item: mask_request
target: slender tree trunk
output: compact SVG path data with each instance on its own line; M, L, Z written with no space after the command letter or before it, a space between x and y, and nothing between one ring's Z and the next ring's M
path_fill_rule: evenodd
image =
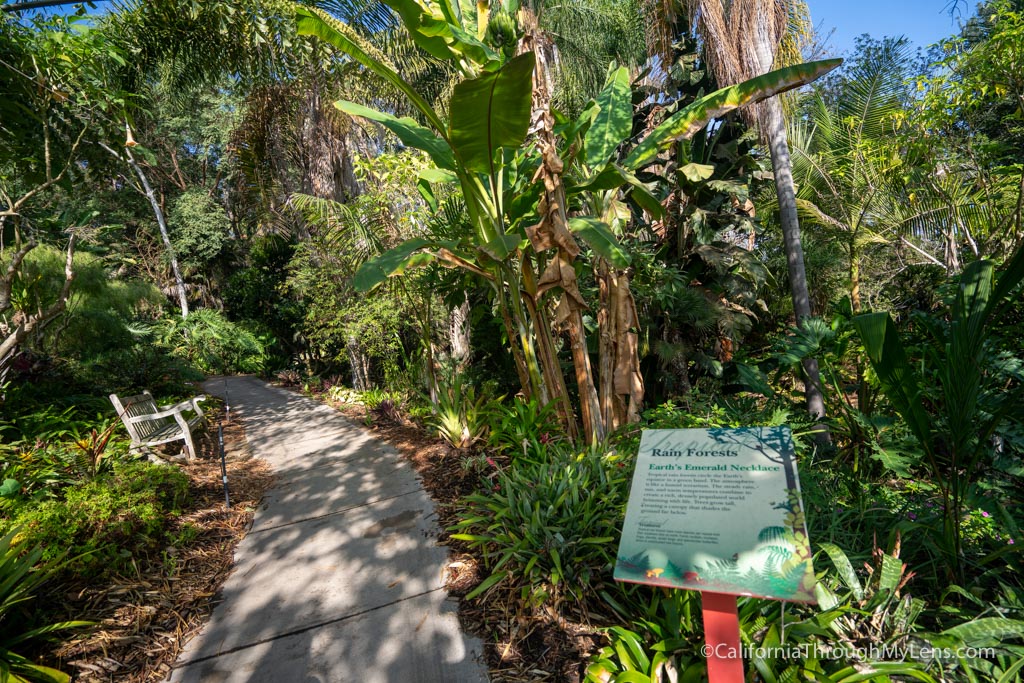
M169 258L177 290L182 318L187 318L189 310L184 282L170 237L164 213L157 198L156 194L146 175L131 153L130 149L125 148L125 156L123 157L104 143L100 143L101 147L120 160L126 161L136 174L142 186L144 194L152 207L160 231L161 237Z
M189 310L184 282L172 243L169 236L169 232L164 213L154 191L141 167L136 161L130 151L126 149L127 160L139 178L146 196L152 207L158 224L162 240L167 251L176 285L181 313L183 319L188 318Z
M766 108L764 119L764 134L768 141L778 198L783 236L795 316L798 325L812 315L795 196L795 189L784 118L781 105L775 97L761 104ZM810 415L818 420L826 415L817 359L807 358L802 362L806 377L805 394ZM828 439L827 428L823 438Z
M859 314L862 309L862 304L860 292L860 273L859 252L853 242L853 238L851 238L851 243L849 247L850 255L849 269L850 287L851 306L853 314Z

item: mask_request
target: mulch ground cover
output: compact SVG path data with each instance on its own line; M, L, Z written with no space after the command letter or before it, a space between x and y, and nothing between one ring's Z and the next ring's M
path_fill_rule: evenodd
M88 620L97 624L61 644L50 656L57 660L57 666L78 681L115 681L123 683L164 680L183 646L208 618L217 602L217 593L232 568L235 547L249 529L257 505L274 479L267 463L250 453L240 421L225 422L225 447L231 504L230 510L225 505L216 428L221 416L214 410L210 420L211 427L196 446L200 456L191 462L175 462L190 479L190 505L171 523L170 534L186 533L194 540L157 551L153 557L136 558L136 574L116 577L104 585L65 583L48 585L48 597L62 596L66 619Z
M225 439L232 508L225 508L216 431L221 416L212 414L210 431L197 444L201 454L194 462L177 462L190 479L191 504L173 524L172 533L190 526L198 531L193 542L165 550L157 557L139 559L136 575L120 577L106 585L51 585L49 590L63 596L66 618L91 620L98 625L61 644L50 656L77 681L155 682L165 679L185 643L199 631L217 604L217 592L232 569L235 548L250 527L255 509L274 479L268 465L249 451L240 421L225 423ZM485 658L493 683L532 681L558 683L579 683L583 677L584 661L600 644L598 633L587 624L568 621L553 613L524 612L515 593L491 589L484 600L460 601L459 616L464 630L483 639ZM472 465L472 457L453 450L417 424L376 419L367 430L393 446L416 468L425 488L436 503L441 529L439 542L451 550L445 578L449 593L458 598L470 593L488 574L481 557L458 540L451 539L446 529L458 520L458 500L480 488L482 472ZM367 425L367 410L364 406L333 403L320 396L357 424Z
M571 622L552 612L523 611L517 590L502 593L499 587L488 592L485 599L460 600L459 617L465 631L482 638L485 648L484 654L493 683L518 683L524 681L560 683L579 683L584 677L585 662L589 654L600 647L601 638L594 628L584 623ZM439 542L451 550L446 575L447 592L459 599L474 589L488 574L481 557L463 543L450 537L446 529L458 521L458 500L481 488L482 471L472 464L481 457L454 451L423 427L403 421L383 420L374 415L367 421L368 410L362 405L332 402L322 395L320 399L336 408L354 422L365 426L371 433L394 446L417 470L424 486L435 502L441 528Z

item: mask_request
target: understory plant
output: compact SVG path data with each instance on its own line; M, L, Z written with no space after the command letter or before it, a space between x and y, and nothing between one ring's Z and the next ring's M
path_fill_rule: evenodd
M67 621L40 626L30 627L32 610L28 607L41 586L59 570L61 559L57 558L48 562L41 562L43 551L38 545L27 550L13 541L20 533L19 529L13 529L0 539L0 680L13 683L66 683L71 680L69 676L55 669L37 664L17 652L51 633L91 625L84 621Z
M62 568L85 575L99 574L124 568L140 557L156 549L165 538L165 531L170 520L188 500L188 478L176 467L140 462L117 462L111 471L90 479L68 485L58 496L42 499L24 499L12 510L9 519L0 519L0 528L19 530L17 541L23 547L42 546L42 559L48 562L67 556Z
M484 387L478 392L476 387L467 384L461 374L456 372L452 374L446 385L439 387L434 413L427 420L428 425L452 448L458 450L466 450L487 437L493 408L501 401L492 398L488 389Z
M453 537L480 551L490 574L467 598L472 598L494 588L513 595L523 610L547 606L582 616L595 606L594 598L610 579L609 573L615 559L615 544L624 511L630 474L629 459L596 449L580 453L552 446L546 460L523 460L498 472L489 490L472 494L463 500L460 521L452 527Z
M963 518L972 484L995 464L997 455L1005 451L1021 454L1024 445L1015 438L1024 422L1024 365L1021 360L999 349L992 325L1009 309L1024 277L1024 246L1018 250L998 277L995 263L985 260L972 262L962 272L943 315L919 315L914 322L922 332L919 343L911 346L888 313L869 313L853 318L881 390L907 426L925 454L921 462L928 476L940 489L942 502L942 521L930 538L949 568L949 577L962 584L966 578Z

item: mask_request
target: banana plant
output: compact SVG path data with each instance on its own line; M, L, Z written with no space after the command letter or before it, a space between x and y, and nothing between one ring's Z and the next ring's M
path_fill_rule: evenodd
M939 530L938 540L954 579L961 583L965 577L961 527L964 502L970 486L982 473L981 468L992 461L995 452L994 439L1009 420L1021 419L1019 389L1022 377L1005 378L994 365L998 359L992 344L992 323L1004 316L1024 280L1024 249L1022 245L997 277L995 263L984 259L969 264L960 276L955 296L944 317L921 318L928 335L923 354L915 359L889 314L879 312L860 315L853 319L881 389L921 446L930 475L939 485L944 499L943 529Z
M341 100L335 104L343 112L379 123L408 145L426 152L437 168L421 177L420 189L433 207L432 182L458 183L473 231L453 240L416 237L362 265L352 282L358 290L367 291L389 278L430 263L463 268L490 283L511 347L524 393L546 404L557 400L573 434L567 388L560 369L544 296L550 290L561 294L558 317L573 326L572 345L581 397L594 391L589 373L580 370L589 364L580 312L586 305L575 286L575 276L562 251L576 248L576 236L618 268L628 266L628 256L606 222L595 216L564 217L566 232L553 242L540 234L552 211L561 211L548 186L554 168L559 176L564 164L555 151L542 145L524 147L534 112L535 56L530 50L512 58L485 43L487 11L477 10L475 28L467 25L472 18L449 0L385 0L399 14L414 43L436 58L450 61L463 76L450 97L447 120L399 76L398 70L342 23L316 8L297 8L298 33L323 39L399 90L419 114L419 121ZM632 117L630 98L623 97L623 79L617 72L612 92L587 109L592 118L584 121L589 166L596 170L589 187L599 187L601 173L622 179L605 190L628 185L640 196L633 174L678 140L696 132L716 116L809 82L838 65L838 59L783 69L707 96L669 118L640 142L620 165L610 161L630 131L622 123ZM604 435L603 424L584 415L585 438L590 442ZM544 252L557 246L557 254L550 259ZM643 197L655 213L657 201Z
M600 290L598 355L600 404L606 428L611 429L636 419L644 390L637 351L639 322L629 280L630 255L617 243L633 214L626 204L628 199L652 219L661 219L665 214L654 183L641 183L635 173L654 163L663 163L662 153L697 133L713 118L816 78L839 65L840 59L797 66L712 93L677 111L631 149L626 146L633 129L633 93L627 68L611 69L604 89L576 121L561 126L566 172L566 194L589 218L583 219L590 237L587 241L595 250L594 271ZM683 169L699 174L703 168L691 163Z

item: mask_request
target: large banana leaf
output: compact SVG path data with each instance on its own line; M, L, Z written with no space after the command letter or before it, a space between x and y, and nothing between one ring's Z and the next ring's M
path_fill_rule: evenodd
M910 363L901 341L896 327L888 313L879 312L856 316L853 321L884 392L900 415L905 419L915 436L926 450L932 447L930 419L921 401L922 383L918 373Z
M393 115L378 111L350 101L340 100L334 104L340 110L352 116L357 116L380 123L398 137L405 145L427 152L438 168L451 171L455 169L454 155L449 144L430 130L408 117L399 118Z
M532 101L532 78L535 62L534 54L530 52L514 58L498 71L464 81L455 86L450 105L449 140L466 168L475 172L492 173L495 153L501 147L515 148L524 143L529 125Z
M410 36L417 45L436 58L449 61L465 57L477 64L482 65L489 70L498 64L497 55L490 49L462 28L454 7L447 0L443 0L439 3L436 11L430 11L415 0L384 0L384 3L396 11L400 16Z
M670 117L656 128L632 151L623 164L628 169L635 170L652 161L661 152L679 140L690 138L710 121L727 113L811 82L839 66L842 59L833 59L806 63L773 71L758 77L730 87L721 89L699 99Z
M596 167L608 160L619 145L630 136L632 125L632 91L630 86L629 71L622 66L612 74L607 85L597 98L596 103L599 108L586 134L584 142L585 159L587 166Z
M335 19L323 11L315 8L298 6L295 11L298 35L313 35L337 48L371 71L387 81L400 90L438 132L444 133L444 126L434 109L406 82L402 79L394 69L379 58L370 55L367 47L357 34L343 23Z
M411 267L428 264L433 258L429 255L420 251L425 248L436 246L436 241L423 238L415 238L405 242L390 250L362 264L353 278L352 284L354 289L361 292L368 291L385 281L388 277L403 273Z
M625 268L629 266L631 259L629 253L621 246L608 225L597 219L585 217L574 217L569 219L568 224L569 229L578 236L601 256L618 268Z

